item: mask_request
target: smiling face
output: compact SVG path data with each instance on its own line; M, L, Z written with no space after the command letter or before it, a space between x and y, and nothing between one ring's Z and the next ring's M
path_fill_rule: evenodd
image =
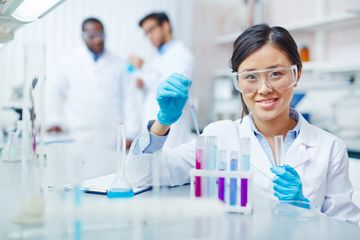
M246 105L252 114L255 122L268 121L276 121L286 119L289 117L289 108L293 93L294 86L287 89L276 91L263 82L259 87L258 91L254 93L249 93L241 94ZM245 71L267 69L277 67L285 67L293 65L293 64L283 52L270 43L268 43L247 57L239 66L238 73ZM263 75L261 79L265 79Z

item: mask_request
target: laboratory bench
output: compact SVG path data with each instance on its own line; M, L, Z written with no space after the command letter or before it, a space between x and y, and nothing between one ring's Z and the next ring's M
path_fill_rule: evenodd
M80 199L73 191L64 191L63 185L52 183L59 188L43 188L42 194L45 205L38 205L45 212L43 221L32 225L16 224L12 222L21 211L23 196L29 196L35 191L31 189L21 190L21 162L6 162L0 161L0 239L138 239L275 239L347 239L360 239L360 227L355 225L330 218L315 210L308 210L289 205L285 208L280 208L273 201L254 195L253 200L254 207L252 214L246 215L225 212L223 206L218 201L205 199L195 200L190 198L190 185L171 188L167 187L157 188L142 193L130 199L108 199L105 195L87 194L83 193ZM69 168L76 168L73 159L80 159L80 163L89 160L86 170L86 174L92 175L94 170L100 171L105 174L109 169L96 169L92 163L97 160L115 159L116 153L112 151L100 150L98 142L93 143L95 147L89 147L89 142L84 146L76 146L72 143L66 144L55 144L46 146L52 150L48 152L45 169L54 169L48 172L44 171L40 174L45 182L50 183L49 179L55 179L60 176L71 175ZM58 157L56 166L51 166L50 159L54 159ZM42 203L40 198L36 203Z
M351 224L330 218L316 211L308 210L292 206L278 210L276 204L263 198L254 196L254 208L252 214L247 215L223 212L222 205L213 201L197 201L190 198L190 189L189 185L170 188L166 187L158 188L137 195L131 199L122 199L112 200L103 195L83 194L81 211L72 205L73 192L49 190L44 193L46 206L53 209L47 213L46 222L30 225L21 225L15 224L11 221L20 211L22 193L12 186L17 185L16 179L11 179L10 174L20 169L20 163L0 163L1 212L0 217L0 239L122 239L259 239L337 239L360 239L360 230L359 226ZM71 228L73 222L79 226L78 219L82 219L82 234L77 235L75 230Z

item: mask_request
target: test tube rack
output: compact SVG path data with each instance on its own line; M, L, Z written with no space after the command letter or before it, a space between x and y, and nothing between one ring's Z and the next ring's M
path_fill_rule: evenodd
M231 205L229 200L230 198L230 191L225 191L226 199L223 203L226 211L229 212L239 213L246 214L251 214L253 208L251 200L251 192L252 186L251 188L253 176L250 171L234 171L224 170L226 171L218 170L212 170L196 169L194 168L190 170L191 183L190 186L191 198L199 198L195 196L195 177L208 178L225 178L225 186L229 185L230 179L234 179L238 182L245 179L247 180L247 188L245 189L247 198L246 206L242 206L238 200L235 205ZM236 198L241 200L241 184L237 184L236 193ZM225 187L225 189L229 189L229 187ZM219 187L219 183L217 186ZM218 196L215 197L218 198Z

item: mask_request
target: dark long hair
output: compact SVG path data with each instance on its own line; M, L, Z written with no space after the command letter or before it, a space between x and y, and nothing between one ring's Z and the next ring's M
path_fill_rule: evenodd
M292 63L297 65L298 71L301 71L302 65L300 57L297 46L293 38L287 30L283 28L278 26L270 27L266 24L260 24L247 28L235 41L233 47L233 52L232 56L230 60L230 66L233 72L237 72L240 65L248 56L268 43L272 44L283 52L288 58ZM240 93L243 110L241 118L250 113L244 101L241 93Z

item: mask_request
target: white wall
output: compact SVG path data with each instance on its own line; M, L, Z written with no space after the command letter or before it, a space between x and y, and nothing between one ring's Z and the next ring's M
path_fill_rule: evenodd
M120 0L104 0L100 1L92 0L67 0L60 6L42 19L24 26L17 31L15 35L15 39L0 49L0 107L9 99L11 87L23 83L23 43L36 42L45 44L47 51L47 68L51 67L55 60L66 52L72 51L73 49L82 44L81 37L81 23L83 19L89 16L94 16L100 18L104 23L107 36L107 45L109 49L124 57L133 52L148 58L154 51L139 28L138 23L141 17L150 12L162 10L168 13L173 25L175 37L177 37L184 41L187 46L192 47L193 5L193 0L134 0L130 1Z

